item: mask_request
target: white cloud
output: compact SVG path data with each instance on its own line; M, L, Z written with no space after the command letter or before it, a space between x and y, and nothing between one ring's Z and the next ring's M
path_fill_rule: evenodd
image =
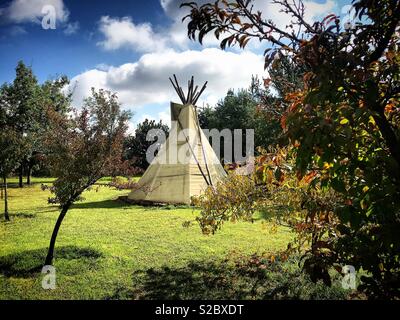
M64 30L64 34L69 35L75 34L79 29L80 27L79 22L71 22L73 23L68 23L65 29Z
M12 26L9 31L9 34L13 36L16 36L26 34L27 32L23 27L16 25L18 26Z
M107 88L106 77L106 72L97 69L93 69L85 72L71 79L70 85L65 89L73 91L74 105L77 106L81 105L83 99L90 95L90 91L92 87L99 89L100 88Z
M41 24L43 18L49 13L48 6L54 7L56 27L62 29L65 35L71 35L76 33L80 27L79 22L69 22L69 11L62 0L12 0L4 7L0 8L0 24L9 24L13 25L11 30L16 32L11 32L10 35L18 35L26 32L25 28L20 27L20 25L28 23Z
M105 40L98 43L102 47L107 50L114 50L126 47L138 52L147 52L158 51L164 48L164 39L154 32L150 23L135 24L130 17L116 18L111 18L108 16L104 16L100 18L99 27L100 32L105 36Z
M187 26L188 20L182 22L182 18L190 12L188 7L179 8L180 5L188 0L160 0L161 5L167 17L171 19L170 26L160 31L155 31L150 23L135 24L130 17L116 18L105 16L100 19L99 26L99 30L104 36L104 40L98 43L102 47L107 50L116 50L122 48L127 48L137 52L152 52L164 50L166 48L172 48L182 50L186 50L192 48L192 42L188 39L187 32ZM273 20L279 28L284 28L291 23L289 15L281 12L282 7L270 1L260 0L255 0L254 5L255 11L260 9L264 14L264 18ZM331 12L335 5L334 0L328 0L324 3L319 3L309 0L304 2L305 8L305 17L306 21L311 22ZM203 47L219 47L220 41L216 39L213 33L205 35L203 42ZM263 45L254 39L249 44L249 49L258 49ZM199 5L210 1L208 0L197 0Z
M144 54L138 61L102 70L95 69L84 72L71 80L70 89L75 88L73 98L75 105L80 105L83 98L89 94L91 87L107 89L116 92L123 106L130 109L137 109L150 104L163 104L167 106L170 100L179 101L168 79L174 72L184 87L189 78L194 75L196 83L201 84L208 80L208 86L199 105L203 102L213 103L224 96L229 88L240 88L249 86L252 74L262 76L263 70L263 57L247 51L243 51L239 53L226 52L215 48L208 48L200 51L189 50L181 52L167 51L148 54Z
M100 17L99 26L99 31L105 38L97 44L108 50L115 50L123 48L127 48L137 52L152 52L164 50L166 48L173 48L183 50L190 49L191 43L187 36L187 25L188 21L182 22L182 18L189 12L187 8L183 8L179 9L179 4L186 1L164 0L160 1L165 13L172 21L169 27L159 31L155 31L150 23L145 23L135 24L131 17L114 18L107 16ZM219 47L219 41L211 34L205 36L203 42L203 47ZM199 3L205 3L207 0L200 0Z
M320 19L331 13L336 9L337 3L333 0L326 0L325 3L319 3L311 1L306 1L304 2L305 8L305 17L306 21L311 22L315 21L316 19Z
M56 16L57 21L62 22L66 22L68 19L69 13L68 9L64 6L63 0L14 0L9 3L9 5L1 9L1 14L7 22L20 23L29 22L40 23L43 16L42 10L44 6L49 5L53 6L55 8Z
M189 1L183 0L160 0L161 5L164 10L165 14L173 21L171 25L167 31L165 37L169 38L169 43L172 45L182 49L188 49L191 45L191 41L187 35L187 25L189 20L182 21L182 18L186 16L189 12L189 7L184 7L180 8L180 5ZM219 47L219 42L212 33L204 36L203 43L203 47ZM209 0L195 0L200 5L209 2Z
M165 111L158 112L153 115L154 114L150 114L144 113L139 116L141 117L133 117L132 121L129 124L130 133L134 133L134 131L139 123L140 123L146 120L146 119L150 120L154 120L157 122L162 121L162 123L167 125L170 127L171 123L170 108L166 106Z
M168 37L170 40L171 45L175 45L181 48L190 48L190 41L187 36L187 21L182 24L182 18L188 14L189 10L187 7L179 8L180 4L187 2L187 0L160 0L161 5L168 17L173 21L168 31ZM271 1L261 0L254 0L254 13L258 10L262 11L264 19L272 19L277 26L284 29L291 23L289 15L281 12L282 7L279 5ZM305 20L310 23L319 19L332 12L336 6L336 2L333 0L325 0L324 3L307 0L304 1L305 9ZM203 47L218 47L220 42L211 34L205 36L203 42ZM258 48L262 45L256 40L251 40L248 47L252 49ZM208 0L197 0L196 2L200 5L207 2L211 2Z
M147 118L157 120L161 119L169 124L169 100L175 101L179 100L169 82L168 77L175 73L184 85L191 75L194 75L196 82L201 84L208 79L209 85L198 104L205 102L214 104L225 95L228 89L248 87L252 75L263 76L264 59L261 55L247 51L226 52L215 48L219 46L219 41L211 34L204 39L204 50L190 50L193 46L187 36L186 22L182 24L182 17L188 13L187 9L179 9L179 5L187 0L161 0L161 4L167 17L171 20L169 26L161 30L156 29L149 23L136 23L129 17L119 18L104 16L99 20L99 31L105 38L97 44L107 50L115 50L126 48L144 54L136 61L117 66L101 65L92 70L86 71L72 79L70 88L75 87L73 98L75 105L80 105L83 98L89 94L91 87L107 89L116 92L123 106L128 109L132 109L137 112L131 130L139 122ZM304 2L306 7L306 20L310 22L331 12L335 5L334 0L326 0L325 4L308 0ZM256 6L264 12L266 18L271 18L280 26L284 28L289 23L288 16L280 11L280 7L272 5L270 1L256 0ZM256 41L252 41L249 46L250 50L259 49L260 44ZM146 108L154 105L158 106L155 111ZM159 110L164 105L166 109ZM205 2L210 0L199 0Z

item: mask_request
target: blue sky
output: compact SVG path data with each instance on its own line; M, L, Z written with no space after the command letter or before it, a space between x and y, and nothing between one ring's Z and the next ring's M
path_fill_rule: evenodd
M225 52L218 49L218 43L211 37L206 38L204 46L189 41L186 36L186 27L181 22L184 11L177 9L182 0L155 0L139 1L115 0L109 1L77 0L0 0L0 83L13 81L15 73L14 69L18 61L22 60L32 67L41 82L63 74L67 75L71 80L70 90L74 90L74 103L77 107L92 87L101 87L117 92L124 107L135 112L131 127L146 117L169 122L169 101L177 99L167 77L174 73L185 82L192 73L198 82L209 81L209 85L201 103L216 103L231 88L248 87L252 73L264 77L262 55L264 46L252 42L246 51L232 50ZM318 19L330 13L340 13L348 1L320 0L310 0L306 2L306 13L309 20ZM256 0L258 6L279 23L287 23L287 18L267 0ZM56 11L56 29L43 29L41 22L44 15L42 10L45 5L51 5Z

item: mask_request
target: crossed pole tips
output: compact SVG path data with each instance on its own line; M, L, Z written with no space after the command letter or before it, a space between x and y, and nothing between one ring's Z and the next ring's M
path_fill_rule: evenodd
M202 87L200 91L198 91L198 87L197 84L194 88L194 77L192 76L190 80L188 82L188 91L186 97L182 88L179 84L177 78L175 74L173 74L173 79L169 78L170 81L175 90L183 104L190 104L195 105L197 102L201 94L202 94L206 87L208 82L206 81Z

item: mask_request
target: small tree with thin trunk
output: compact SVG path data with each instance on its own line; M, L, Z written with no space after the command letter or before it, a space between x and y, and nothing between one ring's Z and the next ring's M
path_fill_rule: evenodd
M56 222L51 238L47 256L45 261L45 265L52 265L53 261L55 244L58 232L62 222L72 204L80 198L82 193L99 179L110 172L121 157L124 137L127 127L127 122L130 116L128 112L121 111L120 105L115 94L102 90L96 91L92 88L92 96L86 100L82 109L78 112L74 112L72 116L67 117L55 112L51 114L52 124L46 139L47 148L50 152L48 158L53 174L57 178L51 190L55 194L54 201L60 204L60 214Z
M8 207L8 192L7 179L10 174L19 164L20 153L21 153L18 134L10 128L5 127L7 126L2 125L0 129L0 172L1 178L3 182L4 196L4 216L6 221L10 220L9 216Z
M4 191L2 194L4 197L4 210L5 220L9 221L8 204L8 197L7 178L9 174L19 166L21 154L23 145L19 135L15 129L14 125L15 119L15 110L10 103L7 85L3 85L0 89L0 177L3 182Z

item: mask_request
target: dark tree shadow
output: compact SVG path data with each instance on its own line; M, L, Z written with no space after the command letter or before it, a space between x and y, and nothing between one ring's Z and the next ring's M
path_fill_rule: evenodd
M16 213L11 213L8 215L12 218L14 217L16 218L20 218L31 219L36 217L37 215L33 213L27 213L20 212Z
M140 284L131 292L131 297L135 299L165 299L169 300L182 299L250 299L255 297L257 288L261 283L265 282L265 273L261 270L257 270L251 274L247 273L250 270L236 269L223 263L207 262L191 262L187 266L175 269L165 266L158 269L149 269L145 271L138 271L133 274L133 282L139 280Z
M315 284L303 273L294 260L283 262L273 262L254 256L244 259L228 259L221 261L207 261L191 262L185 266L173 268L167 266L134 272L132 276L132 288L117 287L113 295L105 299L146 299L167 300L184 299L215 300L230 299L234 300L255 299L269 300L274 299L345 299L345 293L338 286L329 288L320 283Z
M6 277L11 277L28 278L33 276L42 269L47 252L47 248L41 248L43 249L29 250L0 257L0 274ZM63 247L56 248L55 253L55 259L65 259L69 260L78 259L97 259L103 256L99 251L89 248L81 248L74 246L65 246Z
M27 219L32 219L36 217L38 215L31 213L27 213L20 212L16 213L9 213L9 216L11 220L10 223L14 218ZM0 219L0 221L4 222L5 221L4 214L1 214ZM6 222L8 222L7 220Z
M81 202L75 203L72 207L72 208L81 209L88 209L109 208L116 208L129 207L129 205L117 199L115 200L108 200L92 202Z

